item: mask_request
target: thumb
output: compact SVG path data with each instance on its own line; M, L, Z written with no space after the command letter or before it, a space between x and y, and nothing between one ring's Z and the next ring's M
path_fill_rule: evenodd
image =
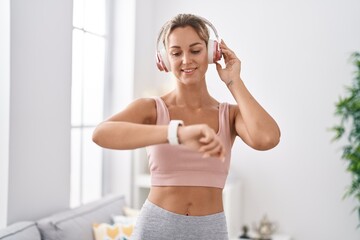
M216 66L216 68L218 72L222 70L222 68L221 64L220 64L217 62L215 62Z

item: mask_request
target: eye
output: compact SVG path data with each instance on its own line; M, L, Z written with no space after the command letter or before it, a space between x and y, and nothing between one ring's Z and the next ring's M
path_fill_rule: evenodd
M171 52L171 55L177 57L181 55L181 52Z
M200 50L192 50L191 52L194 54L198 54L202 51Z

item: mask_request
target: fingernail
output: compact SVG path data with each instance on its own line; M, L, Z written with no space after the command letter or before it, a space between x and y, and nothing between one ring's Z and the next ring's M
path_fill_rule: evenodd
M203 154L203 156L201 157L205 158L209 157L209 154Z

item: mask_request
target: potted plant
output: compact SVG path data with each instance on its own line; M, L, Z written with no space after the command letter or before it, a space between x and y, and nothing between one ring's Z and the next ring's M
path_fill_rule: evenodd
M336 108L335 115L340 116L340 123L332 128L335 133L334 140L338 140L346 136L346 144L343 148L343 152L341 158L348 162L347 170L351 175L351 183L346 190L344 198L353 196L357 201L357 205L354 210L358 215L360 222L360 52L356 52L351 55L351 59L356 68L351 86L347 86L347 96L338 98L340 99L336 103ZM358 227L360 227L359 223Z

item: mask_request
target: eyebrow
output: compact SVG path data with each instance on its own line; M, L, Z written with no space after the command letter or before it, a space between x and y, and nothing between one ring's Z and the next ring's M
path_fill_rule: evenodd
M192 44L191 43L190 47L194 47L193 46L201 44L201 42L196 42ZM179 46L172 46L169 48L182 48Z

